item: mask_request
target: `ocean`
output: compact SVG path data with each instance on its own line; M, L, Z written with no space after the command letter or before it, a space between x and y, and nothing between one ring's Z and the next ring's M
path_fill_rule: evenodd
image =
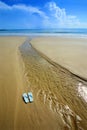
M8 35L13 36L15 35L20 36L31 36L29 35L34 36L69 36L74 37L72 36L80 37L78 36L82 37L85 37L86 39L87 35L87 29L77 28L73 29L75 28L70 28L64 29L66 28L62 29L61 28L59 29L0 29L0 36L10 36Z

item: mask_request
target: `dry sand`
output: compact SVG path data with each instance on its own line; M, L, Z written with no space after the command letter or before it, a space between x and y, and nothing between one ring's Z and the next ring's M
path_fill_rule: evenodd
M24 37L0 37L0 98L0 130L45 130L43 129L50 130L86 130L87 128L87 104L85 100L83 99L78 90L78 88L87 86L87 82L75 76L65 69L58 65L55 65L52 61L47 59L48 58L38 52L30 45L28 40ZM32 91L34 98L34 102L32 103L25 104L23 100L22 99L22 94L25 92L29 92L27 91ZM42 37L32 43L35 48L39 49L39 46L35 43L39 42L39 45L42 41ZM54 38L51 38L51 42L53 40L54 42ZM45 44L46 40L47 39L43 39ZM41 53L43 49L41 48ZM45 52L49 52L47 51L45 50ZM51 50L51 45L50 48Z
M23 83L20 69L19 68L19 64L17 50L18 52L18 46L20 46L25 40L25 38L23 37L0 37L0 130L13 130L15 125L16 112L17 102L19 95L17 95L18 91L18 89L20 86L23 87Z

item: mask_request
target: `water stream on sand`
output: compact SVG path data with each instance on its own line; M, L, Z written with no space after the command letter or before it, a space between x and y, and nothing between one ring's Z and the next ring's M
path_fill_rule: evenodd
M52 125L56 128L50 128L50 130L52 129L65 130L86 130L87 128L87 102L86 104L87 98L86 91L83 90L87 89L87 82L81 79L70 73L70 72L58 65L55 66L54 64L46 59L46 56L44 59L31 45L27 40L22 46L20 46L19 50L25 66L25 70L24 74L26 78L27 84L28 89L33 92L35 105L37 113L37 119L33 118L35 119L32 119L33 123L36 120L39 122L33 125L37 125L36 126L40 124L40 127L42 130L41 126L43 126L43 124L46 129L49 127L45 127L46 122L48 122L48 126L50 126L53 121L54 125ZM51 117L50 115L47 119L42 116L39 119L39 114L41 115L41 111L40 114L39 111L38 107L43 109L43 113L42 115L47 114L46 112L46 108L55 119L54 123L53 120L49 121L48 121Z

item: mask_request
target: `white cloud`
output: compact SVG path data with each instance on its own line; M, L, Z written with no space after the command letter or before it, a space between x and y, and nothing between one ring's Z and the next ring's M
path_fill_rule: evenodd
M29 6L27 6L23 4L14 5L10 6L0 1L0 9L1 9L5 10L3 9L8 10L12 10L16 9L17 10L26 11L32 14L35 13L39 14L40 16L44 18L48 18L45 13L45 12L42 11L35 7Z
M4 9L2 10L6 9L10 9L11 7L6 4L5 3L0 1L0 9Z
M61 8L58 6L57 5L55 2L51 2L47 3L47 6L45 7L48 7L49 12L51 16L50 15L51 19L52 19L57 22L53 24L57 27L61 26L59 27L71 27L76 25L80 25L78 24L80 23L76 16L71 15L67 15L65 8Z
M7 11L8 10L12 12L12 11L15 12L15 9L18 13L21 12L22 14L22 11L26 13L27 14L26 17L24 15L25 20L23 19L25 22L26 20L26 25L30 24L31 26L32 24L31 20L32 22L33 20L33 25L35 22L34 28L35 26L35 25L38 26L35 24L40 23L40 26L45 27L57 28L60 27L78 27L82 25L82 26L87 25L87 24L80 23L79 19L74 15L67 15L65 8L61 8L54 2L50 2L46 3L45 8L44 6L45 11L43 11L43 8L40 9L36 7L34 7L30 5L26 6L28 5L20 4L16 4L11 6L6 4L5 3L0 1L0 10L4 11L5 10ZM27 20L27 16L29 15L28 22ZM36 17L36 21L35 19Z
M34 13L36 13L40 15L41 17L46 18L47 18L46 14L42 11L35 7L23 5L24 4L20 5L14 5L10 8L15 9L17 9L26 11L33 14Z

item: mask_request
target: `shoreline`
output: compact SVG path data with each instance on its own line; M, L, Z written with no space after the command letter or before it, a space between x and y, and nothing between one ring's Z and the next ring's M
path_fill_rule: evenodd
M37 38L42 37L52 37L65 38L74 38L79 39L77 38L82 39L87 39L87 34L65 34L59 33L61 34L51 33L22 33L24 34L20 33L19 34L15 33L8 33L10 34L4 33L6 34L0 34L0 37L28 37L32 38L32 39L36 37L36 38L39 37Z

